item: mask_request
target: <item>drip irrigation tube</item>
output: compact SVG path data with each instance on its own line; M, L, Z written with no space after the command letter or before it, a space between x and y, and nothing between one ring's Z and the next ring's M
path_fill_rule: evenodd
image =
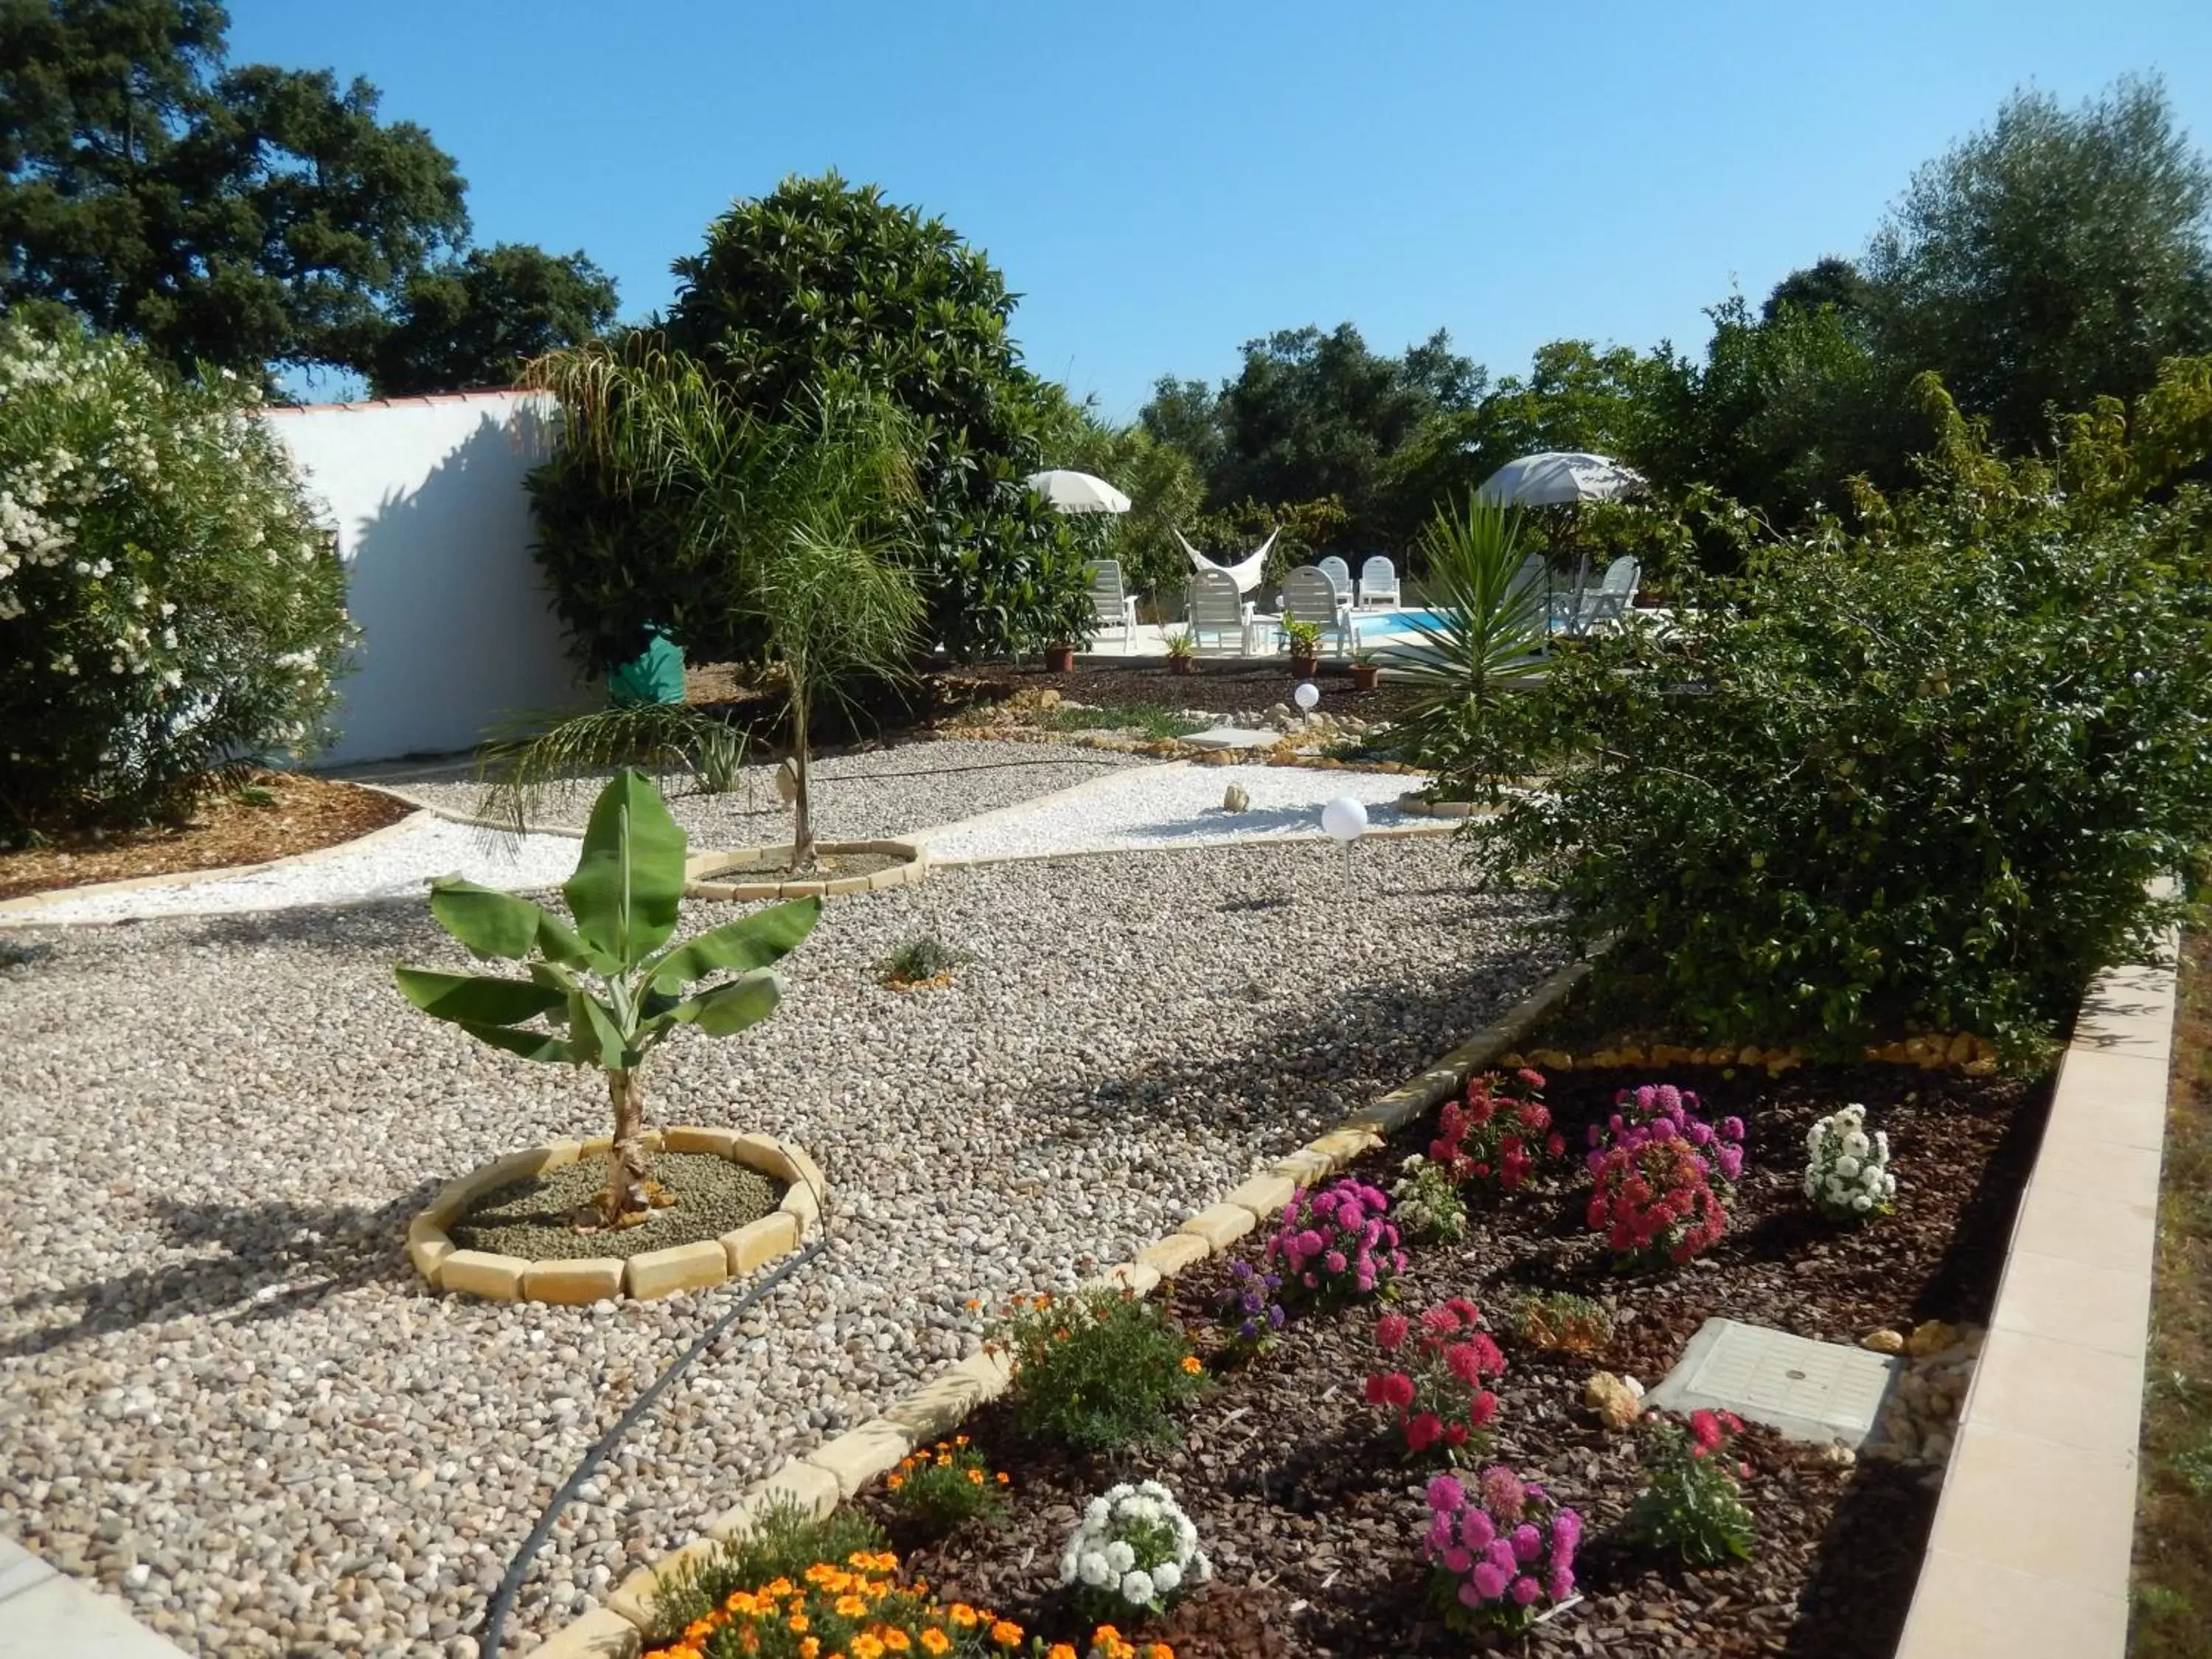
M595 1445L556 1492L511 1562L490 1601L483 1634L478 1644L479 1659L497 1659L507 1614L535 1557L548 1539L558 1517L592 1472L653 1404L665 1388L734 1322L760 1301L791 1273L819 1254L827 1243L827 1214L822 1230L812 1242L762 1279L684 1351L646 1389Z

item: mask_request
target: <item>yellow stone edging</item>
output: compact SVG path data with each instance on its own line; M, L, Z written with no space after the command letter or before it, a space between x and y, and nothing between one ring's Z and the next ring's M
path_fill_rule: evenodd
M1473 802L1454 801L1430 801L1415 793L1408 793L1399 797L1395 805L1395 810L1410 816L1463 820L1485 813L1486 809Z
M951 1433L972 1411L1004 1394L1012 1378L1006 1358L987 1350L965 1358L909 1391L882 1412L750 1486L736 1504L707 1523L704 1538L634 1571L608 1598L605 1607L560 1629L538 1652L554 1659L634 1659L655 1627L660 1580L703 1561L718 1545L743 1539L767 1505L781 1498L823 1517L915 1449ZM1449 1094L1553 1012L1589 972L1592 957L1556 971L1521 1003L1411 1079L1353 1114L1337 1127L1248 1179L1126 1262L1108 1267L1081 1287L1125 1289L1141 1296L1272 1220L1297 1189L1340 1171Z
M2173 967L2135 965L2111 969L2093 981L2061 1064L2038 1154L2020 1200L1986 1339L1960 1412L1897 1659L2001 1652L2011 1659L2123 1659L2127 1647L2139 1437L2177 985ZM2158 955L2172 963L2179 939L2169 932Z
M866 875L721 882L710 878L742 870L763 871L778 860L788 861L790 844L704 852L686 858L684 896L726 902L852 895L919 883L928 876L930 861L926 847L915 838L904 841L873 840L817 843L817 853L824 855L870 854L896 857L904 862Z
M418 1273L435 1289L492 1299L578 1305L623 1297L650 1300L681 1290L712 1287L797 1250L819 1226L827 1184L815 1161L797 1144L768 1135L716 1128L682 1127L646 1134L647 1151L715 1154L785 1182L787 1190L775 1211L718 1237L621 1257L529 1260L455 1248L447 1229L477 1197L500 1187L607 1152L609 1138L560 1140L498 1158L449 1183L409 1224L407 1253Z
M348 840L259 862L175 872L57 889L0 902L0 919L14 923L36 921L38 910L74 901L134 891L232 879L267 871L307 864L350 853L398 834L437 814L420 808L404 818ZM94 925L90 921L64 921L46 925L62 926Z

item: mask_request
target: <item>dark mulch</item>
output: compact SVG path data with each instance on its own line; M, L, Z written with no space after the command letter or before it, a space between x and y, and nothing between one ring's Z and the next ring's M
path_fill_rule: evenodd
M398 821L413 810L404 803L355 785L292 773L257 772L242 790L216 790L195 803L185 823L120 831L58 835L36 847L0 851L0 900L93 884L258 863L343 843Z
M1678 1072L1703 1094L1709 1116L1737 1112L1751 1125L1751 1159L1729 1235L1703 1260L1674 1276L1609 1280L1600 1243L1581 1226L1579 1184L1555 1178L1477 1212L1468 1242L1417 1249L1400 1306L1419 1310L1461 1292L1501 1316L1520 1290L1559 1288L1614 1297L1620 1324L1611 1352L1589 1358L1510 1350L1494 1453L1584 1512L1590 1528L1577 1567L1585 1598L1527 1639L1525 1651L1616 1656L1786 1655L1797 1659L1875 1659L1893 1650L1936 1501L1927 1476L1869 1460L1847 1469L1759 1430L1746 1437L1760 1547L1751 1562L1697 1572L1640 1556L1618 1540L1618 1525L1640 1482L1632 1439L1602 1431L1579 1403L1585 1377L1602 1367L1656 1382L1705 1318L1724 1315L1839 1342L1928 1318L1984 1319L2048 1099L2048 1085L1863 1066L1750 1078ZM1014 1477L1012 1529L906 1545L909 1565L944 1594L988 1605L1056 1640L1087 1634L1054 1585L1060 1546L1087 1498L1115 1479L1155 1474L1176 1492L1218 1564L1218 1583L1144 1634L1190 1656L1463 1654L1470 1646L1427 1611L1416 1539L1427 1468L1405 1462L1360 1397L1373 1358L1370 1308L1295 1319L1278 1348L1249 1366L1225 1371L1172 1454L1109 1464L1018 1442L1002 1404L977 1414L968 1431ZM1804 1131L1814 1117L1853 1100L1890 1131L1903 1190L1898 1215L1863 1231L1835 1231L1809 1216L1797 1191ZM1629 1077L1583 1073L1560 1079L1551 1100L1571 1140ZM1227 1276L1224 1262L1195 1268L1174 1291L1176 1312L1197 1329ZM1369 1176L1381 1181L1416 1140L1372 1159Z

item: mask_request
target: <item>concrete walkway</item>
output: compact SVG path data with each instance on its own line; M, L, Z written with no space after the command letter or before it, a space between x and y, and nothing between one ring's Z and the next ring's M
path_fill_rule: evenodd
M183 1650L135 1620L118 1603L59 1571L9 1540L0 1538L0 1654L45 1659L177 1659Z

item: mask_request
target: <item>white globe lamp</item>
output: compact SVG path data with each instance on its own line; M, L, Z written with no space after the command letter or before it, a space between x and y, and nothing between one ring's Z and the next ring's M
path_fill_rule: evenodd
M1309 681L1299 684L1293 694L1293 700L1301 711L1310 714L1317 705L1320 699L1320 694L1317 685Z
M1368 814L1362 802L1350 796L1340 796L1328 801L1322 810L1322 826L1325 833L1347 848L1364 834L1368 827Z

